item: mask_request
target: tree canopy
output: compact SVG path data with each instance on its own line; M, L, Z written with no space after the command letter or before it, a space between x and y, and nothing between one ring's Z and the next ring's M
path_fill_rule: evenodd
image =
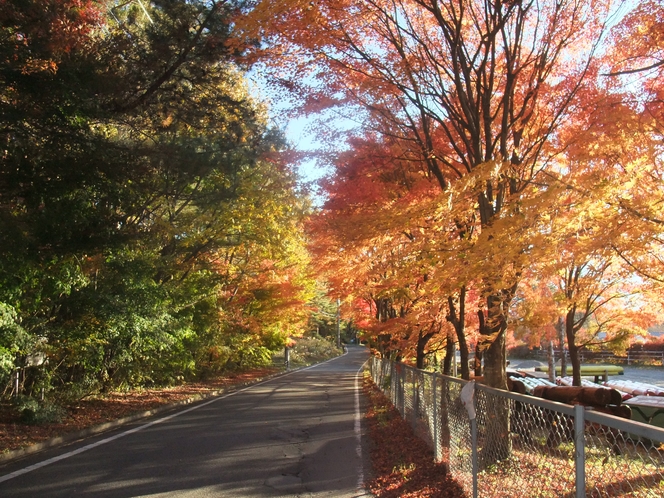
M491 385L506 388L506 343L510 329L522 336L548 337L565 316L569 348L602 342L624 348L625 339L660 321L661 250L662 124L661 5L646 0L630 6L594 0L550 3L404 0L359 2L261 2L238 24L248 40L264 34L266 42L251 51L270 67L274 86L293 95L303 114L331 108L358 123L347 143L347 151L334 157L335 172L325 183L327 201L310 225L317 259L357 323L385 354L418 358L418 341L434 329L431 353L447 342L458 341L463 358L476 345L476 357L484 356L484 380Z
M338 297L342 314L380 354L424 365L440 355L447 373L456 347L461 351L461 376L470 379L469 354L475 351L475 374L494 387L506 388L506 346L513 336L533 344L556 340L563 331L578 384L578 348L601 346L619 350L662 318L664 199L662 5L646 0L630 4L599 0L545 2L456 0L336 1L331 2L204 0L97 2L92 0L2 1L0 51L2 158L0 164L0 370L5 386L16 369L29 373L24 387L95 389L212 374L234 365L261 363L290 336L315 327L329 335ZM323 183L325 200L313 207L293 170L295 153L271 124L268 107L249 92L245 71L258 67L274 95L287 98L291 115L341 118L357 124L348 132L342 153L320 152L334 167ZM328 135L329 144L340 145L340 135Z
M291 334L301 335L306 318L303 309L314 288L300 227L310 205L288 158L290 151L280 132L270 125L267 107L250 94L240 48L232 41L232 19L242 7L241 3L206 1L102 2L75 0L3 1L0 16L1 139L3 152L0 167L0 376L6 394L15 388L9 377L19 371L22 393L54 389L79 395L120 386L176 382L230 368L265 363Z

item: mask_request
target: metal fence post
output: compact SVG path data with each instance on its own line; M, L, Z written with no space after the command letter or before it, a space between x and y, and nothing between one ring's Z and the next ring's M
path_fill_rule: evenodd
M434 373L432 376L432 384L433 394L432 398L433 406L433 433L434 455L435 461L438 462L440 461L439 447L438 436L438 428L437 389L437 375Z
M405 373L402 365L399 364L398 375L398 394L400 402L400 411L402 418L405 418L405 414L404 410L405 404Z
M403 392L403 380L402 378L403 374L403 370L398 363L399 368L395 370L395 374L397 385L396 387L397 391L397 396L395 405L399 411L403 419L403 411L402 407L404 399Z
M395 363L389 363L392 365L391 368L392 373L391 378L391 383L393 387L391 396L393 405L398 407L399 393L399 372Z
M397 378L398 373L395 362L390 362L390 369L391 375L390 373L391 384L390 382L391 389L391 393L390 397L393 405L398 408L398 376Z
M585 436L584 432L585 428L585 414L584 407L580 405L575 405L574 408L575 449L576 483L576 498L586 498L585 488Z
M478 498L478 475L479 471L478 464L478 452L477 421L475 417L470 420L471 436L472 455L473 493L473 498Z
M420 373L414 369L412 372L413 383L412 390L412 408L413 410L411 424L414 432L416 430L416 424L418 416L419 408L419 389Z
M402 369L398 368L400 364L394 363L394 386L395 384L394 406L401 412L401 397L402 399L401 392L402 387L401 376L401 370Z

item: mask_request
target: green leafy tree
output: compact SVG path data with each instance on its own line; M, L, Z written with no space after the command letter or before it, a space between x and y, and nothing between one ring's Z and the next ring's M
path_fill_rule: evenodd
M4 148L0 161L0 302L2 306L2 372L25 367L25 356L41 350L49 359L22 386L27 392L45 377L51 385L82 395L115 386L174 382L199 373L200 349L209 346L210 329L224 332L213 344L228 344L232 351L257 349L259 357L278 345L288 322L285 310L296 309L307 286L306 257L297 232L307 204L284 158L285 144L279 133L269 127L266 107L251 96L238 61L242 50L231 41L232 16L241 4L209 1L97 2L80 0L38 2L5 1L0 19L0 138ZM234 285L253 299L224 299ZM232 260L232 271L225 273L218 263L223 257ZM235 325L252 320L257 324L243 329Z

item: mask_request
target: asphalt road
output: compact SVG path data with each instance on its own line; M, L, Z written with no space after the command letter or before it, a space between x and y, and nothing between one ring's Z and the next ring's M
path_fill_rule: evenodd
M348 354L323 364L290 373L234 393L208 400L178 411L49 451L0 467L0 497L64 497L85 496L104 497L167 496L190 497L226 496L233 497L355 497L364 495L362 484L367 451L363 451L360 423L361 379L358 373L368 354L364 347L350 347Z

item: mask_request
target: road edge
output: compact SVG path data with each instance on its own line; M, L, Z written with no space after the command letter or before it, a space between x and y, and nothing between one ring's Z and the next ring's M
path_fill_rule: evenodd
M136 421L141 420L191 404L215 397L221 396L249 386L314 366L320 363L316 363L294 369L290 369L229 387L208 392L204 394L197 394L180 401L163 405L156 408L92 426L73 432L54 437L25 447L13 450L0 454L0 466L40 452L44 450L61 446L94 435L100 434Z
M122 426L137 421L213 397L222 395L243 387L275 377L285 374L286 372L285 372L257 379L255 381L234 385L233 387L217 390L204 394L198 394L186 399L176 402L163 405L153 409L141 412L125 417L89 427L73 432L58 436L21 448L4 453L0 455L0 465L50 448L52 448L63 445L93 435L99 434Z

